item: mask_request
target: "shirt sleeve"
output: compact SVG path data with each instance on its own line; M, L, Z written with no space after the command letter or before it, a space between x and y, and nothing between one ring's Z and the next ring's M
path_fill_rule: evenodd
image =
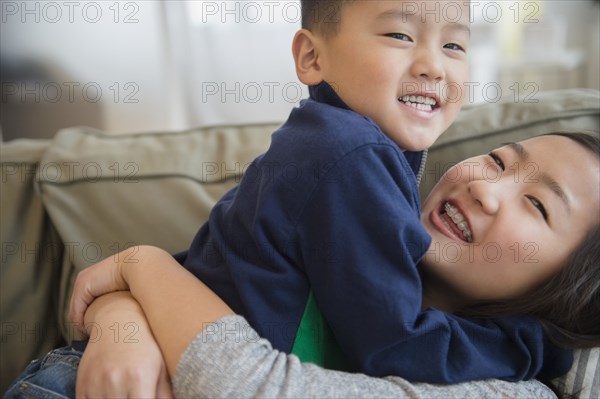
M436 397L459 397L467 399L492 398L556 398L550 389L536 380L514 383L497 380L480 381L451 385L438 385L423 383L411 383L399 377L376 378L367 376L323 369L314 365L300 362L296 356L283 353L273 349L268 341L261 339L241 316L228 316L207 326L188 346L181 357L173 382L175 397L227 397L246 398L263 397L298 398L401 398L422 399Z
M476 379L499 378L515 381L534 378L541 373L545 362L557 361L544 351L550 344L546 342L540 324L532 318L516 317L497 320L467 320L433 309L421 311L421 283L417 263L428 248L431 240L421 224L416 184L400 152L388 145L369 145L358 148L330 168L312 194L295 228L296 235L287 246L290 256L304 267L317 302L350 364L355 370L374 376L398 375L412 381L453 383ZM568 370L569 362L560 362L560 373Z

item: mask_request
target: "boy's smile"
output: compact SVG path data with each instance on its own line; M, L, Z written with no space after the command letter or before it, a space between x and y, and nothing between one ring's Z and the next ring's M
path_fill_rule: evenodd
M423 258L421 266L430 296L447 296L463 304L479 300L495 300L515 296L539 285L557 272L600 216L599 184L600 167L593 154L571 139L558 136L543 136L507 145L484 156L473 157L460 163L447 172L424 202L422 210L422 223L432 237L432 245Z
M355 112L373 119L382 130L404 150L418 151L428 148L450 124L454 120L462 105L464 88L468 73L467 50L469 42L468 9L464 2L456 2L463 15L451 21L445 20L443 15L433 15L414 7L404 7L411 1L356 1L342 10L339 31L331 37L316 37L320 77L331 85L344 102Z
M405 104L421 110L428 111L439 108L436 103L440 100L434 96L430 96L427 94L416 93L412 95L406 95L400 98L399 97L399 101Z

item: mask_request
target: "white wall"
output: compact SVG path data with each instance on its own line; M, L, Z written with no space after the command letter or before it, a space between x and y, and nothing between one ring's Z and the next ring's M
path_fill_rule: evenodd
M3 0L0 4L2 14L1 41L2 62L17 70L32 69L35 62L48 78L39 80L39 90L33 81L26 83L3 79L2 108L22 108L42 112L40 108L49 108L63 117L65 126L71 121L86 123L77 118L77 111L83 109L98 128L118 132L163 129L169 128L170 122L164 94L167 90L162 42L164 34L160 20L160 3L156 1L120 2L107 1L87 2L9 1ZM2 114L3 124L11 115ZM43 122L39 121L40 130L44 130ZM101 114L99 120L91 115Z
M14 1L0 0L1 23L0 32L0 59L3 65L2 101L0 109L0 120L5 140L23 136L51 136L59 128L73 125L86 124L111 132L130 132L189 128L189 120L181 116L185 107L175 82L178 73L166 51L168 41L165 30L163 6L169 6L159 1ZM577 51L583 56L583 68L573 71L576 80L560 79L560 84L600 88L599 68L600 2L588 0L544 0L518 1L502 0L502 7L518 7L523 10L530 3L541 5L542 16L563 19L566 27L565 47ZM499 74L504 71L504 84L524 79L538 79L540 74L530 67L523 68L518 58L511 60L506 51L506 31L497 23L483 23L480 18L473 25L472 82L500 82ZM261 77L260 62L281 64L281 70L291 67L291 56L288 46L283 50L274 51L271 57L251 61L257 75ZM246 60L236 58L235 52L226 52L232 69L250 66ZM236 121L255 120L269 113L263 110L246 117L236 115ZM7 67L15 70L21 75L29 75L31 80L27 83L17 80L24 77L5 73ZM271 42L257 41L255 45L270 46L282 41L274 37ZM41 66L46 78L35 77L35 65ZM211 55L195 53L195 57L211 62ZM223 115L233 119L230 112L239 112L233 109L224 110ZM62 96L57 96L56 87L62 88ZM539 48L553 44L542 41ZM481 0L480 7L490 2ZM36 89L35 80L41 85ZM527 42L521 35L522 44Z

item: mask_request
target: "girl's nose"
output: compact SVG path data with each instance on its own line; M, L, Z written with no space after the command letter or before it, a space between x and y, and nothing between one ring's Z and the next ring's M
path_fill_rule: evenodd
M498 181L488 181L484 179L470 181L467 185L468 191L471 196L482 208L485 213L492 215L496 213L499 209L501 200L500 195L502 189Z

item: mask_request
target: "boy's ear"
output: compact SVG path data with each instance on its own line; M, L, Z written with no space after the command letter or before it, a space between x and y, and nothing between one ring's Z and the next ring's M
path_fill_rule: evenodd
M297 75L301 82L309 86L318 84L323 81L321 65L320 65L319 40L313 33L306 29L300 29L295 35L293 40L292 49Z

